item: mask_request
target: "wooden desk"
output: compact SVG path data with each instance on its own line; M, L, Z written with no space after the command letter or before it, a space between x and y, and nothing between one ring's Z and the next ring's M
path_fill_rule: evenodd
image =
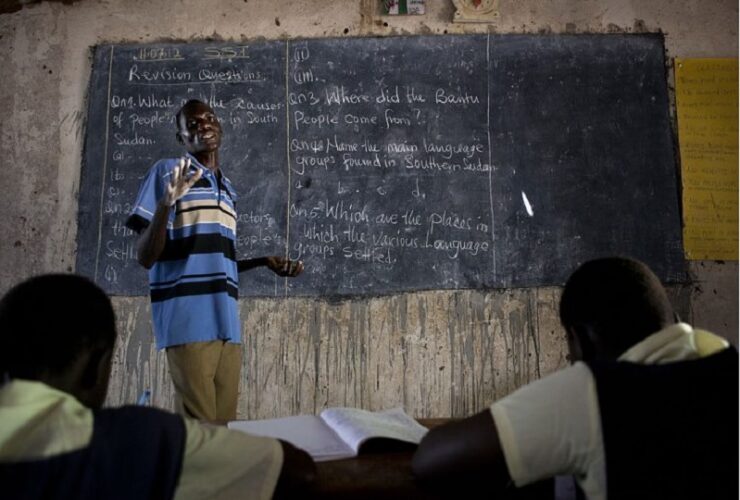
M362 499L385 500L401 499L405 500L426 499L434 499L439 497L423 493L415 484L411 469L411 459L414 451L397 451L395 452L370 453L349 459L321 462L317 462L317 471L316 494L317 498L358 500ZM530 486L513 491L503 498L521 500L552 500L554 496L554 481L544 481ZM449 421L451 419L418 419L422 425L431 428Z
M394 452L362 455L355 458L317 463L317 475L316 488L317 498L336 499L342 498L361 499L415 499L428 498L418 489L414 483L411 470L411 458L414 452Z
M414 484L411 466L412 451L398 451L394 452L368 453L348 459L321 462L317 462L317 477L316 492L318 498L337 499L341 498L364 499L418 499L429 498ZM426 427L431 428L449 421L449 419L420 419L419 422Z
M305 498L364 500L438 500L442 497L424 492L415 484L411 468L411 460L415 449L411 447L401 451L368 452L353 458L320 462L316 462L317 474L314 494ZM554 480L545 480L510 492L497 498L497 500L554 500ZM418 419L420 424L430 429L453 420L448 418ZM210 422L211 425L226 425L226 422Z

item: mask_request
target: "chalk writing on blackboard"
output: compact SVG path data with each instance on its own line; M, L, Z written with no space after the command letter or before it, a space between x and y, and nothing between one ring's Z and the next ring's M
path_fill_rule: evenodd
M307 263L302 279L286 281L259 271L242 276L242 295L371 295L423 289L488 288L560 284L580 261L605 254L629 254L648 262L667 282L684 277L675 171L661 41L659 36L469 36L334 39L244 43L205 43L101 46L96 49L90 88L87 134L80 199L78 270L91 276L113 294L146 294L146 278L135 257L136 235L123 226L142 177L156 160L182 154L175 139L174 114L184 101L197 97L215 109L225 131L220 164L239 191L237 249L240 257L283 253ZM649 224L635 225L646 213L655 214Z

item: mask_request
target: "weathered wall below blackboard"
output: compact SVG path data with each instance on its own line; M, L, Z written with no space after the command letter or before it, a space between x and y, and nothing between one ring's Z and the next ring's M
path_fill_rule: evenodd
M410 293L383 298L327 304L305 299L270 300L260 299L243 300L241 310L245 334L242 382L238 414L250 418L317 412L326 407L345 406L379 409L402 405L415 416L468 415L522 385L568 364L563 333L557 322L560 289L551 287L488 292L466 290ZM149 304L145 299L115 297L121 341L114 359L113 380L108 400L112 404L133 402L145 387L155 387L153 404L169 408L173 395L164 353L156 351L152 340ZM691 290L687 287L670 287L670 296L681 316L686 317Z
M77 200L85 122L87 85L90 72L89 47L102 43L148 43L163 40L182 41L208 38L242 40L317 37L459 33L585 33L664 31L668 57L737 57L737 3L730 0L712 2L659 0L639 3L626 0L524 2L500 0L501 17L492 25L452 25L453 6L448 0L427 0L427 15L403 18L380 16L376 0L331 2L312 0L277 2L270 0L227 0L210 2L205 12L199 0L142 2L131 0L103 3L86 0L67 5L42 2L0 17L0 64L4 76L0 99L5 114L0 139L4 192L0 204L0 294L28 275L49 271L73 271L76 256ZM564 342L556 311L559 288L487 292L423 292L335 304L307 299L242 300L246 355L239 415L259 417L305 412L340 404L373 408L402 404L417 416L463 415L479 409L493 399L566 363ZM155 404L169 408L172 394L163 354L154 351L151 341L148 298L115 298L121 334L109 399L112 404L134 401L142 387L153 387ZM691 265L694 283L671 290L683 317L738 342L737 263L698 262Z

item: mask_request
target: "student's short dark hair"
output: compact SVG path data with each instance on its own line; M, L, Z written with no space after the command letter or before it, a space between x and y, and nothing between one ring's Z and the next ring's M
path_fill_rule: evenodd
M45 374L63 374L74 362L83 351L98 348L113 348L116 334L115 316L110 300L100 288L87 278L71 274L46 274L29 279L12 288L0 301L0 372L12 377L35 380Z
M567 281L560 303L560 319L565 328L589 327L598 337L599 342L616 357L640 341L663 328L673 320L673 310L664 288L653 272L643 263L633 259L621 257L611 257L589 261L580 266Z
M180 122L182 115L186 109L189 109L197 105L202 105L209 106L204 102L197 99L190 99L182 105L182 107L177 111L176 116L176 122L175 124L178 131L180 130Z

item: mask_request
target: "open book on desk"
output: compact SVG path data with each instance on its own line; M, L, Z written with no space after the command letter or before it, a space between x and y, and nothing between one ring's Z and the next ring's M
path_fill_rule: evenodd
M392 440L397 444L406 443L410 445L418 444L428 430L399 408L377 412L351 408L331 408L323 411L319 416L303 415L264 420L242 421L232 421L228 423L228 428L258 435L272 437L284 440L309 453L315 461L326 461L357 456L362 448L369 447L374 440Z

